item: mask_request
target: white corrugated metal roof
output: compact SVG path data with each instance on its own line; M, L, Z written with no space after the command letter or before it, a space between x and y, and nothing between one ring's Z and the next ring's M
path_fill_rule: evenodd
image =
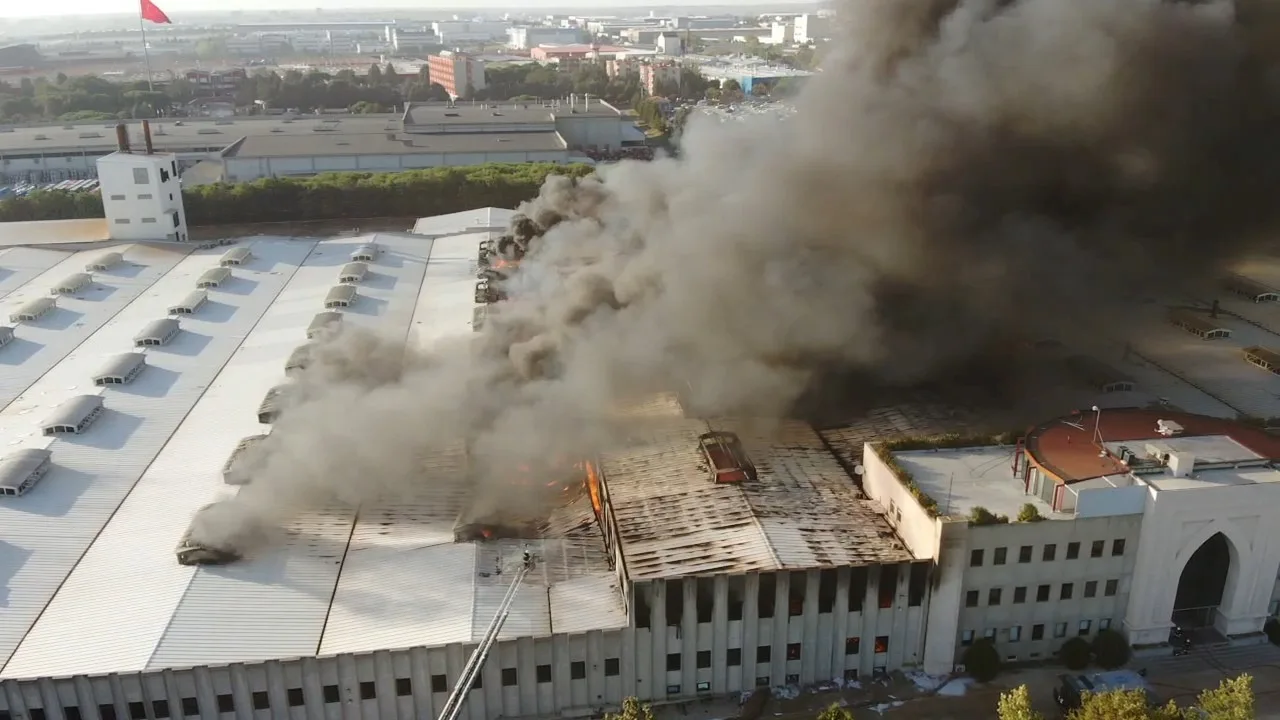
M488 231L505 231L508 227L515 211L498 208L489 207L443 215L418 219L413 229L414 234L430 236L440 236Z
M133 276L102 276L92 289L75 296L59 296L58 307L37 321L23 324L22 338L32 343L28 354L21 363L0 365L0 408L8 405L23 395L30 396L34 384L70 355L83 355L79 346L174 267L183 257L186 251L138 247L131 255L140 266ZM5 297L3 315L7 316L30 300L47 296L48 287L98 254L98 250L66 255L62 261ZM132 345L132 331L129 340L124 346L107 348L105 352L123 352ZM167 309L161 305L156 314L163 315ZM12 355L15 348L5 348ZM85 343L90 348L96 343Z
M67 252L40 248L14 247L0 249L0 299L4 299L9 295L73 255ZM11 308L5 306L10 311L17 307Z

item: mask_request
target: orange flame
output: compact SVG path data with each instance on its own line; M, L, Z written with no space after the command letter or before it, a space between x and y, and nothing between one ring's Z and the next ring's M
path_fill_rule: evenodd
M600 479L597 468L590 461L584 461L583 466L585 470L586 474L587 485L590 496L593 509L598 518L602 516L602 502L600 484Z

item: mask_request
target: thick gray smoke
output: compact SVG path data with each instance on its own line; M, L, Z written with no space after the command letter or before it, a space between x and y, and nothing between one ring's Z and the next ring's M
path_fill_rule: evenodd
M445 480L423 466L431 450L466 443L486 465L472 480L494 502L532 502L507 484L510 468L526 464L539 472L611 444L619 436L609 410L625 398L658 390L681 390L701 411L771 416L785 412L823 367L859 368L879 383L908 383L930 378L982 351L1011 330L1106 324L1132 290L1153 282L1171 286L1206 279L1273 229L1280 207L1272 198L1280 168L1273 98L1224 8L1137 0L1025 0L1009 3L944 0L857 0L841 8L845 34L784 123L766 116L731 125L690 120L679 159L619 163L580 183L552 177L497 250L524 259L511 279L493 279L511 298L495 306L483 334L405 361L397 343L363 336L336 339L301 380L298 395L255 460L254 480L229 505L272 523L323 499L355 503Z

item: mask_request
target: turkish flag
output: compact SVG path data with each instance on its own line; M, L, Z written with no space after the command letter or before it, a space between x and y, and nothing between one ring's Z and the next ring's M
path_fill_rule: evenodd
M150 0L140 0L141 6L141 17L145 20L160 24L173 24L168 16L156 5Z

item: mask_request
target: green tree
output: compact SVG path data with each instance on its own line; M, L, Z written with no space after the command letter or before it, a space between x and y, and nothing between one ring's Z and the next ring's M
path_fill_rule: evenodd
M603 720L654 720L654 715L651 706L647 704L642 704L636 697L627 697L623 702L620 710L617 714L606 713Z
M1092 641L1092 653L1098 665L1105 669L1114 669L1122 666L1129 660L1130 650L1127 640L1122 634L1114 630L1109 629L1099 631Z
M1034 504L1030 503L1026 503L1021 507L1017 516L1017 521L1024 523L1041 521L1045 519Z
M854 716L850 710L836 703L832 703L819 714L816 720L854 720Z
M979 506L974 506L970 511L968 519L970 525L978 526L1008 523L1009 521L1007 516L993 513L985 507Z
M980 638L964 651L963 660L967 673L975 680L982 683L989 682L998 675L1000 667L1000 657L993 641L987 638Z
M1000 695L997 708L999 720L1044 720L1043 716L1034 710L1032 706L1029 689L1026 685L1022 685Z
M1092 649L1088 641L1081 637L1072 637L1063 644L1058 652L1060 661L1070 670L1081 670L1088 666L1091 659Z
M1197 706L1205 720L1253 720L1255 716L1255 698L1250 675L1244 674L1232 679L1224 679L1216 689L1204 691L1198 698Z
M1067 720L1253 720L1255 716L1255 698L1250 675L1242 675L1236 678L1223 680L1218 687L1201 693L1193 707L1181 708L1171 701L1161 706L1152 706L1150 696L1143 690L1118 690L1100 693L1084 693L1080 707L1073 710L1067 715ZM1045 720L1032 707L1028 688L1024 685L1002 694L998 704L998 720Z

